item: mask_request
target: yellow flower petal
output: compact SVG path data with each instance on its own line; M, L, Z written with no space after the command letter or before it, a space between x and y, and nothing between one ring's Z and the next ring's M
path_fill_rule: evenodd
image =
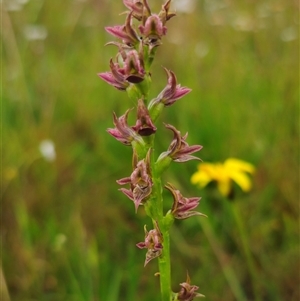
M228 169L233 170L231 169L242 171L249 172L247 173L253 174L255 171L255 167L251 164L245 161L233 158L228 158L224 163L225 168Z
M224 179L226 180L220 181L218 183L218 189L223 196L228 196L230 192L231 186L231 180L228 178Z
M191 182L194 184L198 184L201 188L205 187L212 179L211 178L207 173L202 171L197 171L199 172L194 173L191 178Z
M237 171L231 171L230 175L231 179L237 183L244 192L247 192L251 190L252 186L251 180L247 174Z
M209 163L201 163L203 164L199 164L199 170L200 170L204 172L213 180L219 181L220 180L221 178L221 181L226 173L222 164L220 163L213 164Z

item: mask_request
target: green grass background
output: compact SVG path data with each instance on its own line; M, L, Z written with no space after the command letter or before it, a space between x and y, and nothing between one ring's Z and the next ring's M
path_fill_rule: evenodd
M143 268L145 252L134 245L144 239L143 224L150 224L142 208L135 215L133 203L119 192L115 180L131 174L131 149L123 146L105 132L112 125L112 111L120 115L132 105L126 95L110 87L97 77L97 73L108 70L108 62L117 50L112 46L104 47L112 38L104 31L104 27L123 23L124 16L118 14L124 10L122 1L88 0L59 1L31 0L26 3L8 0L2 4L2 123L1 256L1 294L4 301L108 301L159 300L159 281L153 274L158 271L156 261ZM253 179L253 190L245 196L236 187L237 197L233 205L243 222L247 249L245 253L230 203L222 199L213 186L201 191L189 182L197 167L196 161L171 166L163 179L179 187L185 196L202 196L199 210L208 215L208 219L195 217L174 224L171 235L172 273L173 290L177 292L188 271L193 282L208 301L252 300L293 301L299 300L299 103L299 72L298 5L296 1L276 0L210 0L198 0L192 13L179 12L168 24L168 33L157 53L152 72L153 84L151 93L154 98L167 83L162 65L174 71L179 82L194 91L164 112L158 123L156 149L157 155L166 149L172 138L161 122L171 123L183 132L189 132L188 142L205 146L199 155L204 161L214 162L236 157L253 163L257 169ZM55 145L56 160L48 163L39 152L39 143L45 139L51 139ZM28 40L23 33L27 25L43 25L47 31L47 38L40 40ZM247 264L247 252L252 255L254 274ZM19 5L20 10L5 10L13 2ZM166 207L171 205L170 195L165 193ZM158 10L161 1L149 1Z

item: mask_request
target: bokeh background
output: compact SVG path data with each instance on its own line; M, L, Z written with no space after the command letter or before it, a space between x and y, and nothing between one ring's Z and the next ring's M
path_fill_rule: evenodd
M112 111L120 115L132 106L125 93L119 92L99 79L96 73L107 71L109 59L115 55L116 47L103 45L114 39L104 31L104 27L123 23L125 15L118 15L125 10L121 0L7 0L2 3L2 111L1 268L1 294L4 301L76 301L159 300L159 281L154 275L157 270L156 261L143 268L145 252L134 245L144 239L143 226L150 223L142 208L135 214L132 202L119 192L115 181L131 173L131 149L123 146L105 132L112 125ZM163 179L174 183L185 196L202 196L199 210L208 215L208 219L195 217L174 224L171 235L173 291L179 291L179 283L186 280L186 271L208 301L252 300L299 301L299 109L298 105L299 89L299 8L296 0L178 0L173 3L178 15L168 23L168 33L159 49L152 69L153 83L151 93L154 98L167 83L162 65L174 71L179 82L194 91L164 111L158 123L156 148L157 154L167 148L172 137L162 126L163 121L174 125L184 133L189 132L188 142L205 146L199 154L203 161L217 162L233 156L256 165L252 191L244 195L237 186L234 204L224 200L213 185L202 190L191 184L190 177L198 169L196 161L171 166ZM148 0L154 11L159 11L161 4L160 0ZM236 215L243 224L243 236L239 234ZM167 192L164 198L168 207L172 202Z

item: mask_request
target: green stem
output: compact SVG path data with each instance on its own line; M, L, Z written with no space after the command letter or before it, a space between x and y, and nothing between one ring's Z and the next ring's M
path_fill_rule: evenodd
M160 276L161 296L161 300L164 301L170 301L171 299L171 275L170 254L170 245L169 230L162 230L163 238L164 238L163 247L163 252L161 256L159 258L159 270Z
M169 231L170 225L164 217L163 214L163 206L162 189L162 185L160 177L156 177L154 174L153 178L154 182L153 189L154 187L153 196L154 194L153 202L156 209L153 217L152 215L153 223L157 222L163 237L163 248L161 256L158 258L159 268L160 281L161 299L163 301L171 301L171 275L170 252L170 242Z

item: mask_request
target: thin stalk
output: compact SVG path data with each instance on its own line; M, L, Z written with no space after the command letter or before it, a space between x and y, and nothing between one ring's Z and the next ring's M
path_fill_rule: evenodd
M11 300L9 294L7 287L6 280L3 272L2 265L2 261L0 264L0 276L1 290L0 297L1 295L1 300L4 301L9 301Z
M239 279L231 265L227 255L220 244L209 222L207 221L202 221L201 222L199 218L199 223L200 223L205 234L210 244L215 255L218 260L223 272L224 276L228 283L235 298L239 301L247 301L247 298L241 286Z
M239 236L241 239L242 247L245 254L247 266L251 276L251 280L254 293L255 297L255 301L261 301L260 293L258 284L256 280L259 279L255 266L254 262L253 257L250 250L246 232L243 221L242 222L241 216L237 207L237 204L234 202L229 202L230 204L231 210L236 223L238 232L239 232Z

